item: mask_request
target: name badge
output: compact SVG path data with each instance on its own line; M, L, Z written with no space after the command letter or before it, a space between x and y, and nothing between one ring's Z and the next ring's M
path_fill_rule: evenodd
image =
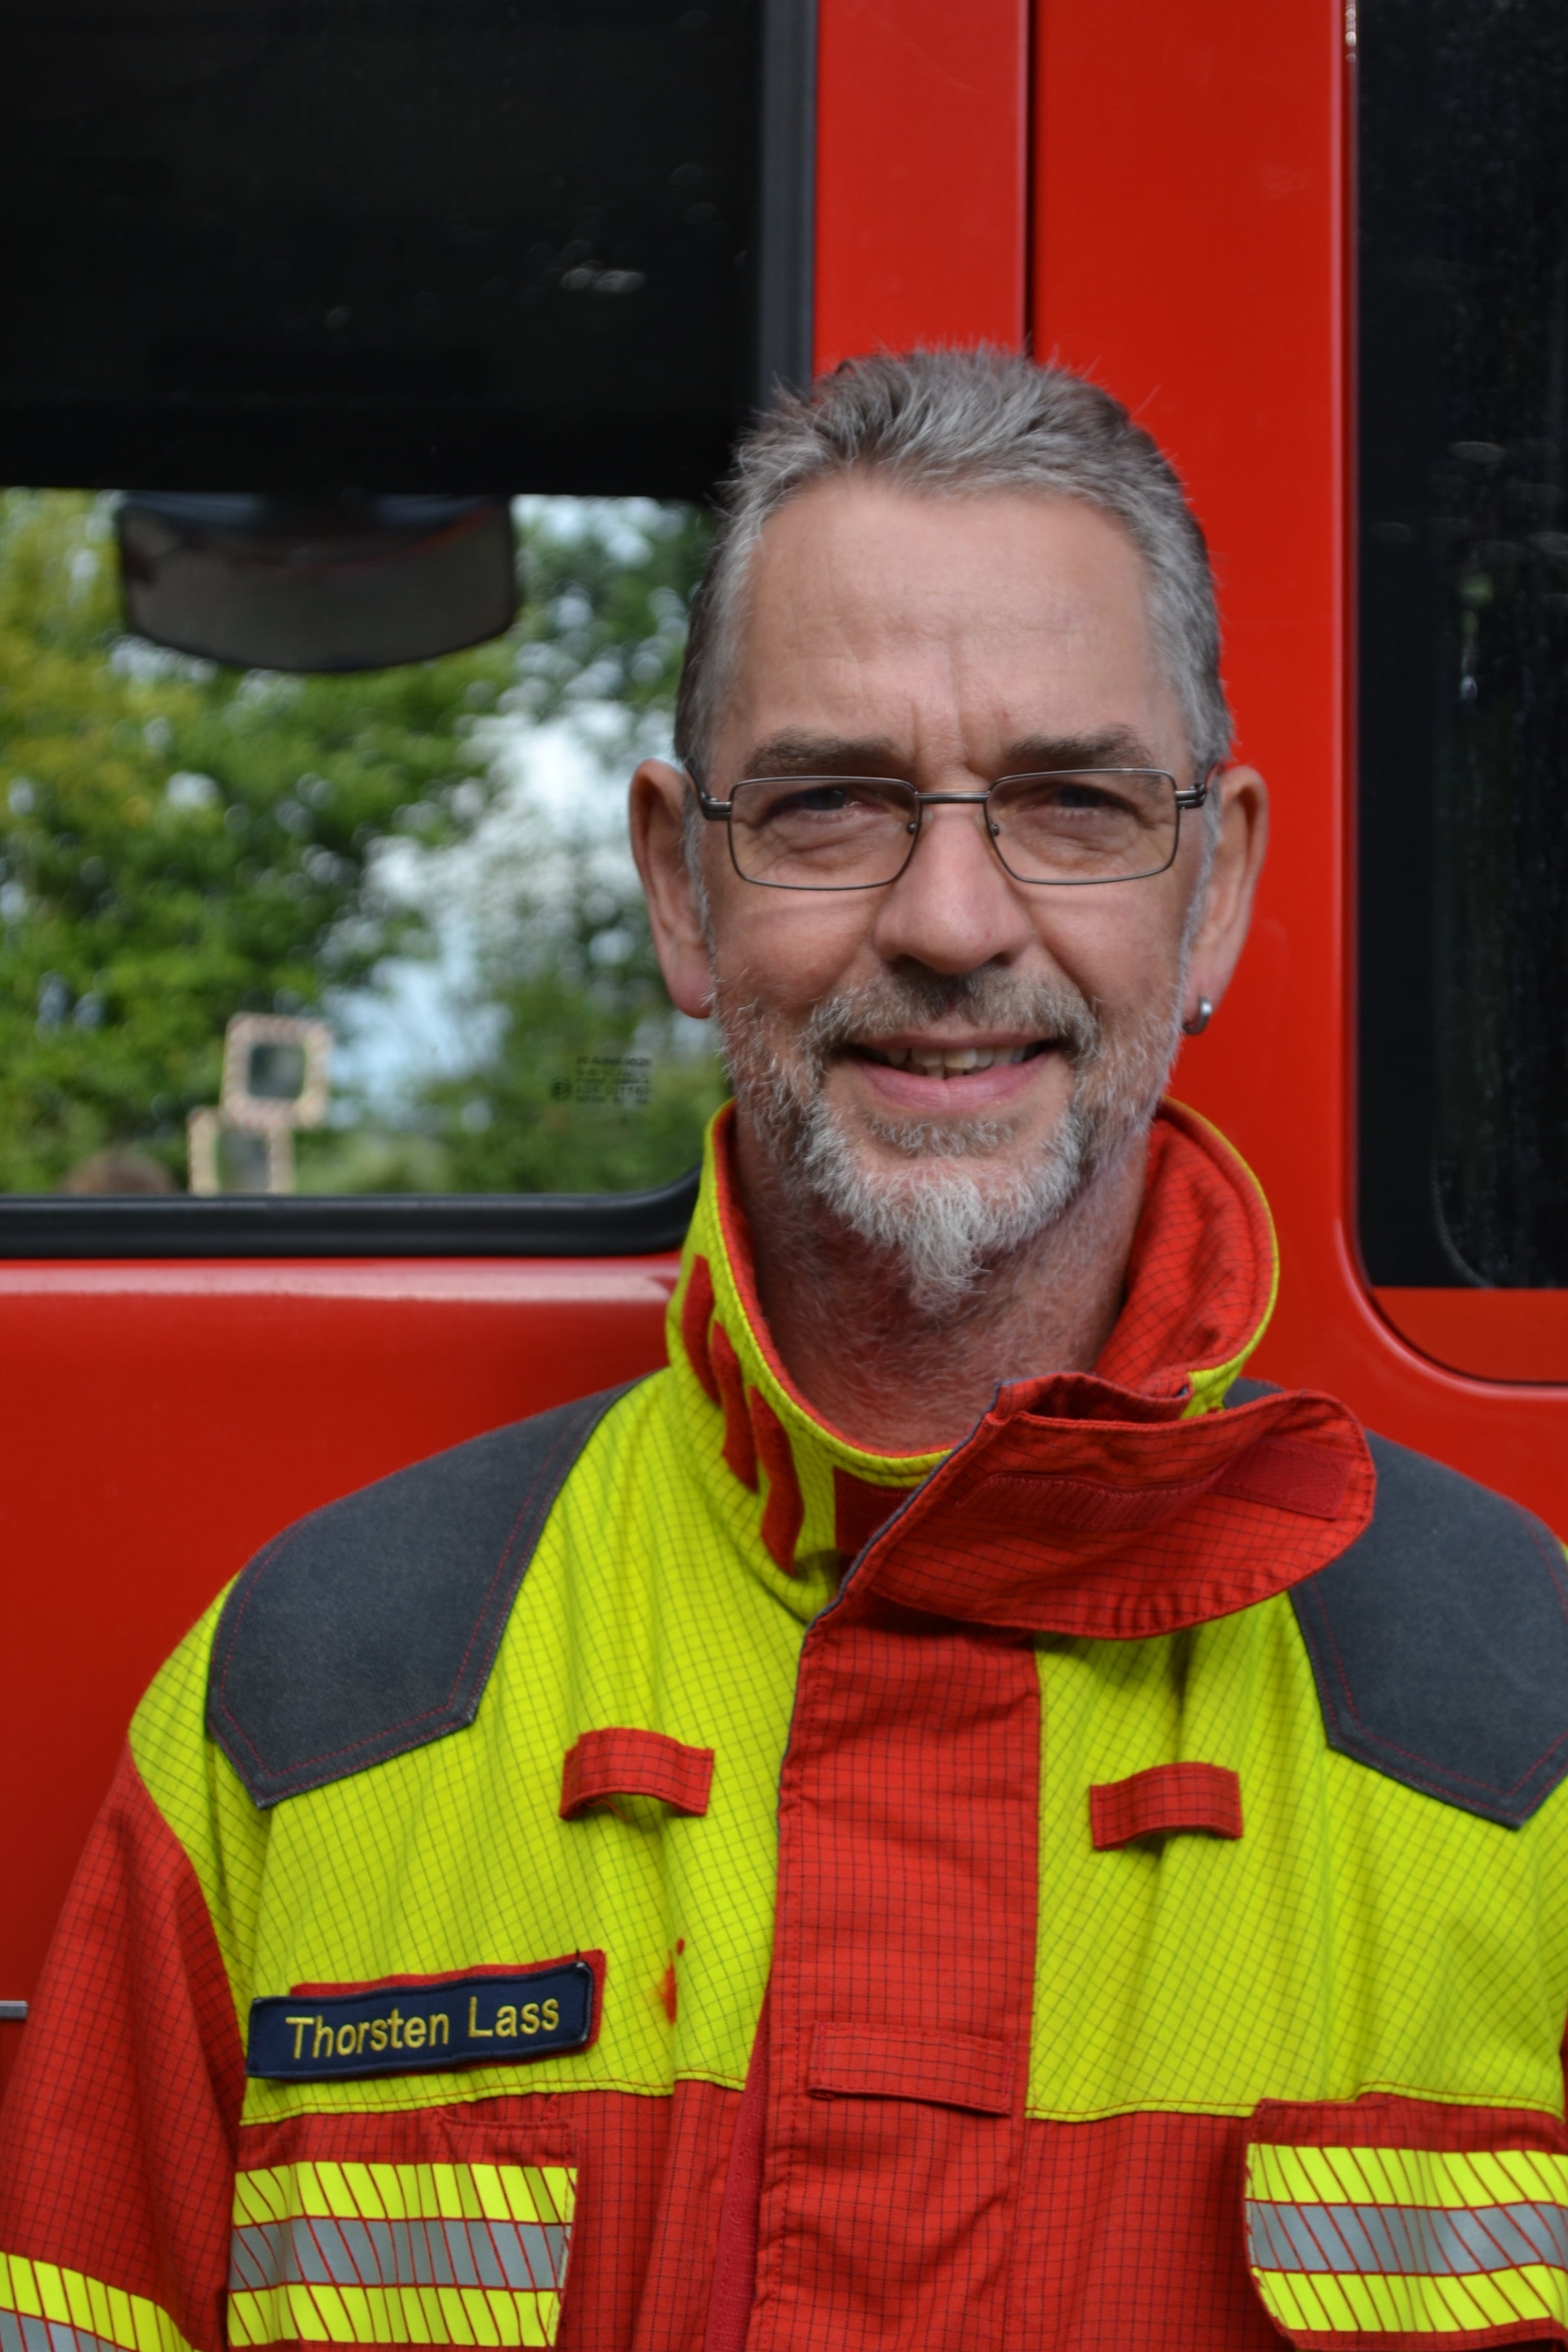
M249 2076L274 2080L318 2079L447 2069L471 2064L517 2063L586 2046L595 2035L595 1973L590 1960L581 1958L514 1973L492 1970L439 1980L363 1987L329 1993L263 1997L251 2003L247 2063Z

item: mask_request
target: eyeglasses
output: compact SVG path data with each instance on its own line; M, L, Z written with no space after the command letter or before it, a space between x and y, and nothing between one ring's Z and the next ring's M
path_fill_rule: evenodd
M1209 782L1184 789L1164 771L1117 768L1004 776L984 793L921 793L900 780L853 776L748 777L732 787L729 800L716 800L692 777L702 816L727 824L731 861L739 877L763 887L846 891L887 886L900 878L912 858L926 808L952 803L984 808L987 834L1006 873L1024 884L1081 887L1153 877L1170 868L1177 854L1182 812L1205 803Z

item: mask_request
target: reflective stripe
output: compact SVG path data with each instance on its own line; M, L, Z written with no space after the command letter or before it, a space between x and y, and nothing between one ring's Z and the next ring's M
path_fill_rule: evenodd
M1367 2147L1297 2147L1256 2142L1247 2150L1247 2193L1250 2198L1283 2203L1384 2204L1458 2209L1516 2202L1568 2204L1568 2157L1524 2149L1456 2151Z
M1275 2323L1299 2344L1314 2345L1395 2335L1414 2336L1515 2331L1521 2323L1568 2326L1568 2158L1528 2150L1454 2151L1257 2145L1247 2150L1247 2253L1258 2291Z
M1552 2269L1526 2269L1499 2273L1473 2273L1466 2277L1320 2274L1254 2272L1254 2277L1269 2316L1296 2342L1318 2346L1343 2336L1352 2343L1382 2334L1433 2336L1517 2328L1520 2323L1568 2325L1568 2297L1563 2274Z
M468 2164L303 2161L290 2166L242 2171L236 2177L234 2213L236 2227L283 2220L293 2214L398 2221L472 2218L559 2223L570 2229L574 2204L575 2169L561 2165Z
M562 2165L304 2162L237 2175L229 2277L228 2335L234 2347L300 2342L477 2346L554 2344L565 2280L575 2197L575 2171Z
M132 2295L86 2274L23 2257L0 2253L0 2352L191 2352L168 2314L147 2298Z
M559 2324L560 2296L553 2294L527 2294L489 2290L427 2287L372 2289L299 2284L258 2294L231 2294L228 2300L230 2346L346 2343L431 2346L553 2346Z
M1247 2210L1249 2253L1254 2263L1278 2270L1455 2274L1475 2271L1497 2272L1538 2263L1568 2268L1568 2210L1557 2205L1521 2204L1455 2210L1359 2205L1310 2206L1252 2203Z
M569 2231L561 2224L447 2221L399 2222L300 2216L281 2222L236 2229L231 2242L230 2289L260 2290L298 2281L360 2285L431 2284L558 2290L564 2273Z
M102 2338L62 2324L0 2309L0 2352L113 2352Z

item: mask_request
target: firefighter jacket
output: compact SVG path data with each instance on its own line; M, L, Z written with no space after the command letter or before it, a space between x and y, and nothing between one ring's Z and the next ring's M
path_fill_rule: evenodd
M670 1310L668 1367L637 1384L489 1434L313 1514L249 1565L153 1685L61 1922L7 2110L0 2179L0 2352L220 2352L220 2347L556 2346L575 2352L1258 2352L1268 2344L1446 2347L1568 2340L1568 2147L1561 2056L1568 1995L1568 1601L1560 1547L1522 1510L1363 1430L1331 1398L1237 1383L1276 1282L1271 1227L1253 1179L1213 1129L1171 1105L1158 1118L1124 1307L1096 1372L1015 1381L949 1455L872 1455L826 1425L791 1383L760 1317L721 1117Z

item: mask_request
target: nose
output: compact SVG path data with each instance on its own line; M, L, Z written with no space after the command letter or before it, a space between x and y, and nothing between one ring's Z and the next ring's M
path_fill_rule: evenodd
M1033 923L1021 889L1003 867L988 835L984 806L978 803L927 808L910 862L882 898L873 934L878 951L889 963L908 957L939 971L955 974L1019 955L1033 938Z

